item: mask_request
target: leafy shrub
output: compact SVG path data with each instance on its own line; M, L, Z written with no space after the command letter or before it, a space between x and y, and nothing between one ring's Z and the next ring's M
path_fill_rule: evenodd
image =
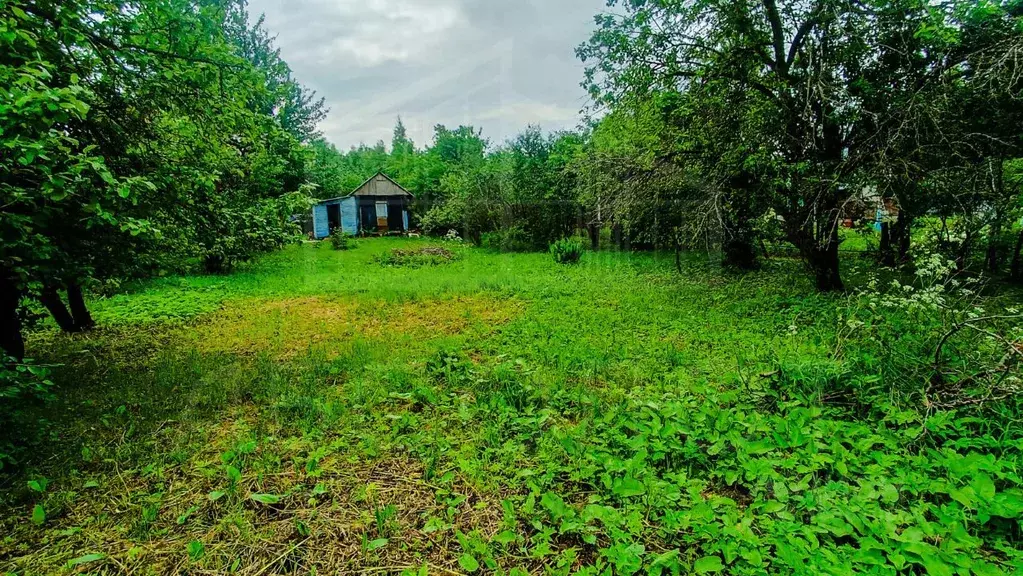
M41 428L38 421L27 414L26 409L35 404L52 399L51 389L52 383L48 378L48 371L43 367L33 364L28 361L22 363L3 355L0 359L0 469L12 462L21 448L19 444L25 440L27 431L37 431Z
M481 246L488 249L503 252L527 252L534 248L534 244L531 243L529 237L521 227L513 226L502 230L485 233L481 237Z
M419 224L425 234L432 236L441 236L453 229L462 229L462 218L464 210L464 205L454 199L439 205L433 207L419 217Z
M290 215L308 208L308 197L303 193L295 192L280 197L263 200L241 209L225 209L198 238L199 250L205 271L209 273L229 272L238 264L252 260L256 256L279 249L291 242L297 241L301 236L300 226L290 220Z
M583 246L580 240L576 238L566 238L557 241L550 245L549 250L555 261L562 264L566 264L577 263L581 258L583 251Z
M395 266L416 268L424 266L431 266L448 263L457 259L457 254L443 247L436 246L413 249L393 249L381 255L376 257L376 261L386 266Z
M347 233L341 228L335 228L330 235L330 241L334 250L345 251L356 247L353 237Z

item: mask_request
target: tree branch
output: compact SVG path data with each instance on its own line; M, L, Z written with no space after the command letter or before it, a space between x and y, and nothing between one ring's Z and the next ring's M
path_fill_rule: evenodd
M786 60L784 48L784 27L778 9L776 0L763 0L763 4L767 13L771 28L774 52L774 60L776 68L783 74L787 73Z

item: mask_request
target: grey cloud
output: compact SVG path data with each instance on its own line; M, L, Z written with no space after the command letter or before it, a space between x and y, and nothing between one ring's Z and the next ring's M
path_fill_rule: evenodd
M480 126L493 142L502 142L530 123L551 130L574 127L587 100L580 83L584 68L574 56L574 48L589 36L595 14L605 8L605 0L249 0L252 14L265 13L267 28L277 36L278 45L300 81L326 98L332 112L319 128L339 147L389 140L396 117L401 115L417 145L428 144L435 124Z

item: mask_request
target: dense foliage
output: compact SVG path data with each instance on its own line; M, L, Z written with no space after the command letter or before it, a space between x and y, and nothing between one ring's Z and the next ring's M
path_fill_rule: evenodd
M843 289L839 266L840 223L847 218L873 217L874 208L886 208L879 250L882 262L892 265L908 260L913 227L929 216L940 218L939 243L963 265L985 244L986 268L1019 276L1019 226L1021 192L1017 160L1023 140L1019 119L1022 90L1018 55L1023 48L1023 6L1019 2L819 1L781 4L776 1L647 0L609 3L620 10L597 16L598 29L578 53L589 64L589 84L595 99L611 108L590 157L623 188L600 198L616 218L651 231L651 211L668 222L657 227L683 237L710 232L722 247L727 262L749 269L755 265L757 240L772 240L766 221L779 223L778 235L796 248L822 290Z
M0 4L0 203L0 305L2 348L17 358L24 354L20 331L28 298L42 303L65 331L81 331L92 326L82 289L99 288L132 278L201 266L210 271L223 271L255 254L280 247L294 232L286 221L303 204L305 151L303 145L325 112L322 104L295 82L259 20L250 26L244 1L97 2L85 0L55 3L5 0Z
M1019 115L1023 104L1018 55L1023 51L1023 11L1018 2L991 3L876 0L866 3L825 0L785 6L771 0L735 3L698 0L650 0L611 3L612 10L597 16L597 31L577 52L586 63L596 116L584 130L545 135L533 127L495 148L473 127L436 127L433 143L418 150L399 119L390 148L383 142L342 153L320 142L313 171L333 177L330 189L342 193L381 169L417 194L417 225L428 234L442 235L453 229L472 242L506 250L542 249L558 238L586 229L593 247L599 246L601 230L610 228L615 245L625 248L710 248L728 268L755 270L773 247L798 254L822 291L845 289L838 259L844 225L877 226L874 255L885 267L912 265L914 244L923 253L938 251L967 269L1018 279L1023 275L1023 165L1019 160L1023 137Z
M371 147L363 145L343 153L325 142L314 142L315 157L311 162L310 173L326 175L325 196L346 194L378 171L385 172L415 195L414 224L430 235L442 236L454 229L463 237L480 245L489 234L489 244L509 250L543 250L551 242L573 232L579 223L581 211L572 163L579 154L585 137L571 132L544 135L538 128L530 127L502 146L493 147L478 129L464 125L452 130L440 125L435 127L433 142L424 149L416 149L399 118L389 151L384 141Z

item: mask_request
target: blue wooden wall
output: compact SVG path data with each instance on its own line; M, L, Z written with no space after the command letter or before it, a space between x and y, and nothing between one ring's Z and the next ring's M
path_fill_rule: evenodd
M327 210L327 205L333 205L340 204L341 208L342 230L346 233L354 236L358 234L358 215L357 202L355 197L349 197L341 199L328 201L318 204L313 207L313 221L314 235L316 239L328 238L330 231Z
M342 222L342 228L344 232L353 236L358 234L358 212L356 199L354 196L345 198L341 200Z
M318 204L313 207L313 226L315 238L319 239L326 238L329 234L329 228L327 212L327 208L325 204Z

